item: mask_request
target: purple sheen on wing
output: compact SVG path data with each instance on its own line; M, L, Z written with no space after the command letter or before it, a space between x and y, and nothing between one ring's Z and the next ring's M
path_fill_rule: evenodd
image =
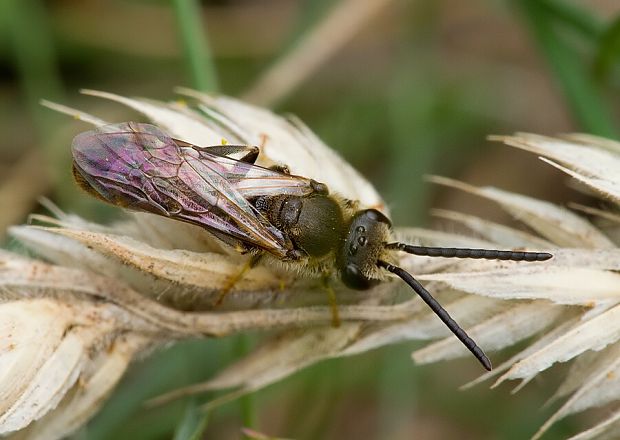
M75 169L94 190L111 203L133 209L139 209L193 223L255 245L275 254L284 256L290 248L290 241L261 215L246 198L255 196L288 194L302 196L312 193L313 189L310 179L285 174L251 164L208 152L208 147L198 147L182 142L178 143L153 125L129 122L101 127L95 130L77 135L73 142L72 149Z
M283 174L269 169L238 161L225 157L213 155L201 149L196 151L198 151L200 160L208 162L212 168L216 163L219 167L219 173L225 176L228 183L234 187L244 198L260 196L281 195L290 195L303 196L313 193L312 185L310 180L302 177Z
M210 208L198 202L188 195L192 194L192 190L188 188L183 188L184 184L176 178L173 182L163 179L155 178L153 180L153 184L157 191L166 196L175 203L176 203L181 211L185 212L198 214L208 212Z
M220 209L246 228L255 241L259 240L279 249L285 241L281 232L267 222L245 198L216 170L211 167L212 163L199 160L190 156L186 158L186 163L179 168L178 178L194 190L198 196L215 207Z

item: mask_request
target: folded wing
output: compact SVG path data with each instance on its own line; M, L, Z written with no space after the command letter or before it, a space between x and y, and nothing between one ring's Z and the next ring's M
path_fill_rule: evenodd
M313 192L313 183L310 179L286 174L214 153L221 152L221 148L200 147L174 140L153 125L130 122L105 126L79 135L74 139L72 147L75 174L80 184L110 203L131 209L151 212L202 226L232 244L237 244L244 248L249 244L284 258L293 245L278 229L267 221L247 199L253 197L286 194L303 196Z

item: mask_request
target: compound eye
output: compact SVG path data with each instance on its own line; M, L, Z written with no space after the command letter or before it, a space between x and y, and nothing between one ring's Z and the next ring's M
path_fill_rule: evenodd
M353 263L349 263L346 267L342 273L341 278L344 284L348 287L352 289L359 290L365 290L371 287L376 283L372 280L363 275L363 274L359 267Z

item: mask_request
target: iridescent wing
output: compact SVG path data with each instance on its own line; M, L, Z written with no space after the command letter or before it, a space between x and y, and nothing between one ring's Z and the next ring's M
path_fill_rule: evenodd
M245 161L221 155L223 147L200 147L174 140L153 125L130 122L105 126L79 135L74 140L72 146L74 173L79 184L105 201L131 209L147 211L202 226L229 243L251 245L265 250L277 256L286 257L292 246L290 240L262 216L247 199L251 197L286 194L303 196L312 193L315 182L309 179L290 175L253 165L251 146L244 154L243 147L231 147L230 151L234 151L244 157Z
M316 182L310 179L283 173L259 166L253 165L259 153L258 147L238 146L232 145L200 147L174 139L173 141L182 149L190 148L198 153L198 160L203 160L207 165L215 163L220 167L224 177L243 197L247 198L260 196L289 195L303 196L312 193L315 189Z

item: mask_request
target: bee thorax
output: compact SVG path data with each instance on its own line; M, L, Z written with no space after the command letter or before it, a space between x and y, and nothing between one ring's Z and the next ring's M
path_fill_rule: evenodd
M340 246L344 232L344 223L342 210L339 204L332 198L324 194L315 194L305 197L289 196L263 197L256 200L255 207L265 215L270 222L285 233L295 246L296 250L302 251L310 257L321 257L336 249Z

